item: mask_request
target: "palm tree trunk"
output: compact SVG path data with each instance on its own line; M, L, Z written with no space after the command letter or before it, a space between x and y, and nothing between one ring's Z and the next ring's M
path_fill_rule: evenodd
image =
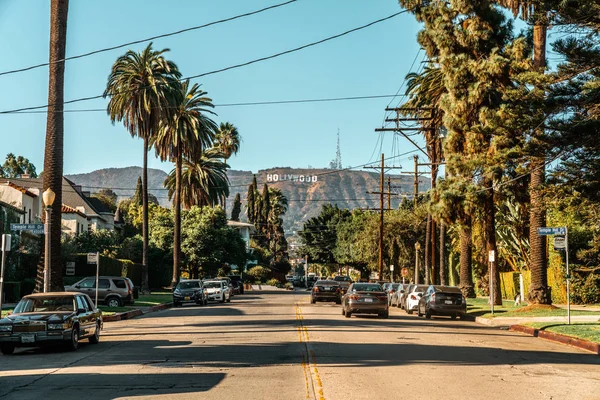
M431 245L430 243L431 249L431 269L430 278L431 284L436 284L437 282L436 266L438 253L437 255L437 224L432 215L431 224Z
M551 290L547 283L546 237L538 235L538 228L546 226L546 214L542 191L545 180L545 155L532 158L529 167L531 172L530 193L530 228L529 232L530 250L530 260L531 282L528 295L528 302L538 304L552 304ZM539 71L543 71L546 65L546 47L547 25L537 23L534 27L534 65ZM533 142L538 144L540 139L544 134L543 129L536 129L533 134Z
M424 256L424 262L425 276L424 278L426 286L430 284L430 253L431 231L431 214L428 214L426 224L426 232Z
M143 251L142 258L143 270L141 291L144 293L150 293L149 282L148 248L149 235L148 228L148 181L147 166L148 162L149 140L148 135L144 135L144 146L143 169L142 178L143 224L142 230L143 242Z
M64 291L62 275L61 250L61 220L63 165L64 135L64 74L65 66L64 62L53 62L65 58L68 8L68 0L52 0L50 10L50 52L48 106L44 163L43 190L50 188L56 195L51 217L50 252L51 252L50 263L51 272L50 285L52 291Z
M473 284L472 275L472 241L471 220L470 218L462 224L461 223L460 230L460 282L459 286L465 297L470 298L474 298L476 297Z
M502 305L502 295L500 285L499 272L497 267L498 263L498 255L496 242L495 225L495 216L494 193L493 189L486 191L484 207L484 225L486 241L486 249L489 254L492 250L495 255L495 262L489 264L489 268L491 268L491 274L492 280L491 285L494 289L494 305ZM493 187L493 180L490 176L485 176L483 182L484 187L489 188Z
M173 273L171 287L176 287L179 277L179 273L181 246L181 186L182 164L183 161L181 151L178 151L176 158L176 169L174 203L175 212L174 221L174 231L173 254Z
M444 222L440 220L440 225L439 229L440 233L439 238L439 267L440 285L446 285L448 284L447 280L446 261L445 249L446 245L445 243L446 237L446 227Z

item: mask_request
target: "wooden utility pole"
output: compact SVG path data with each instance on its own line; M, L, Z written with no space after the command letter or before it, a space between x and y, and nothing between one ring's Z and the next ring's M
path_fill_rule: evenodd
M401 166L385 166L385 157L383 153L381 155L381 167L363 167L369 169L380 169L380 188L379 192L366 192L372 194L380 194L380 207L378 211L380 212L379 240L379 248L378 267L379 279L382 280L383 278L383 268L384 226L384 195L387 194L389 199L389 203L391 204L391 196L392 194L389 190L386 194L384 191L385 179L385 169L401 169Z
M388 176L388 211L391 211L391 177Z
M414 208L416 212L416 210L418 202L419 182L418 171L418 155L415 155L414 158Z

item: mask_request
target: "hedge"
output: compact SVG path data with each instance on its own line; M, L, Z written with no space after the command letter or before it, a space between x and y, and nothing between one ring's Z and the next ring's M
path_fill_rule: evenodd
M140 286L142 279L142 264L137 264L129 260L124 260L116 259L100 255L100 263L99 274L106 276L118 276L130 278L135 286ZM75 272L74 276L66 276L66 265L64 268L63 273L65 285L71 284L78 281L70 282L76 278L80 278L96 275L96 264L87 264L87 254L77 254L75 257Z

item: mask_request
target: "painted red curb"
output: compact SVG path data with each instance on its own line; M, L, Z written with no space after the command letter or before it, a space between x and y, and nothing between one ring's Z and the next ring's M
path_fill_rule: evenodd
M103 316L103 322L111 322L131 319L144 314L144 312L140 309L135 309L130 311L121 313L116 313L110 316ZM162 310L173 307L173 303L165 303L154 306L150 307L147 312L153 312Z
M589 351L600 356L600 344L583 339L576 338L570 336L538 329L528 326L518 325L514 325L509 328L510 331L520 332L535 337L568 345Z

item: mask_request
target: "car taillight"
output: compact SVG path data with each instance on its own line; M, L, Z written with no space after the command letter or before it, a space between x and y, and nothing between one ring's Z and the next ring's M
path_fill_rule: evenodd
M313 286L313 291L315 292L319 292L319 288L315 286L314 288Z
M435 298L436 298L435 294L436 293L432 294L431 298L431 302L435 302Z
M411 295L411 299L413 300L417 300L417 297L413 295Z
M354 300L358 300L362 297L359 295L351 295L350 294L349 299Z

